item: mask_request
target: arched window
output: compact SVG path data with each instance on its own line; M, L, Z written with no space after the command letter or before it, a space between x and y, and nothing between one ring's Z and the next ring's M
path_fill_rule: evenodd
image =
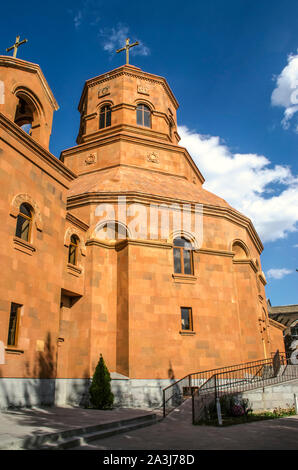
M128 238L128 234L126 226L116 221L111 221L103 224L99 224L95 229L96 233L96 237L99 239L111 241L118 240L122 240Z
M25 97L19 97L18 105L17 105L15 117L14 122L19 126L27 133L31 135L32 124L34 120L35 109L33 105L29 100L28 98L26 101Z
M151 112L147 105L141 104L140 103L137 107L137 125L139 125L147 127L151 127Z
M15 235L20 238L28 242L30 241L31 232L32 224L32 209L28 204L24 203L20 206L18 217L17 215L17 217L16 230Z
M236 241L233 243L232 250L234 253L234 259L237 260L247 259L248 258L248 254L247 250L245 246L242 242L238 241Z
M111 125L111 106L109 105L105 105L100 109L99 124L99 128L101 129L107 127Z
M173 256L174 254L174 272L176 273L192 275L193 273L193 261L192 246L190 242L183 238L175 238L174 241Z
M77 264L78 257L79 239L76 235L72 235L70 239L68 255L68 263L75 265Z

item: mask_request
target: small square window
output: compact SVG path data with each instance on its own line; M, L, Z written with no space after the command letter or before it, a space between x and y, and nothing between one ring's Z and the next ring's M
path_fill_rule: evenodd
M186 307L181 307L181 327L182 331L193 331L193 325L192 312L192 308Z

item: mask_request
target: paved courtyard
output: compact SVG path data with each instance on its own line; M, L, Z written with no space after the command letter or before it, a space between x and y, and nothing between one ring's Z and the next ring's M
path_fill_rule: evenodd
M158 449L169 450L246 450L298 450L298 415L286 418L269 420L237 425L227 427L195 426L191 425L191 415L190 402L186 402L180 410L174 411L164 420L152 426L92 442L88 445L82 446L75 449L88 450L151 450Z

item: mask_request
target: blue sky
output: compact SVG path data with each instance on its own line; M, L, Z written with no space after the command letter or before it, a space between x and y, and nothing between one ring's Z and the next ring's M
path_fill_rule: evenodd
M295 270L298 266L298 160L297 156L298 134L298 105L289 97L298 85L298 30L297 25L298 3L294 1L257 0L161 1L107 1L88 0L39 2L41 1L16 1L1 5L0 29L1 33L1 54L13 43L17 34L30 41L19 49L18 58L39 63L61 108L55 115L50 149L57 157L62 150L75 144L79 122L78 103L85 80L122 65L125 60L124 55L112 52L122 45L127 36L142 43L132 54L131 62L146 71L166 77L179 103L178 120L182 142L189 150L207 180L205 187L215 192L252 219L264 243L262 266L268 280L267 294L273 305L298 303L298 274Z

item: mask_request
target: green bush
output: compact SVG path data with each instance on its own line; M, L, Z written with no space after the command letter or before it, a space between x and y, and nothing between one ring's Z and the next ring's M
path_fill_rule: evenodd
M100 353L100 358L95 370L92 381L92 383L89 389L90 399L93 408L100 409L108 409L112 407L114 399L114 395L111 391L111 387L110 380L111 382L110 374L106 366L103 358Z

